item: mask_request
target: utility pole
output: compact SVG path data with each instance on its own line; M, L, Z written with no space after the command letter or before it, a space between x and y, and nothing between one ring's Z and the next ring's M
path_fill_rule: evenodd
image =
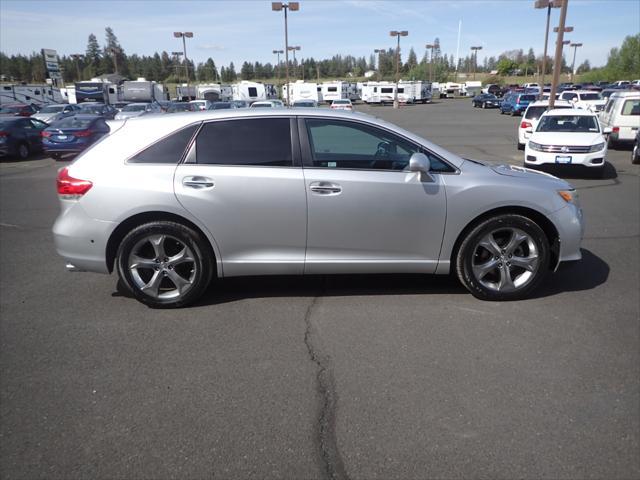
M279 88L281 88L280 81L280 54L284 53L283 50L277 50L273 49L272 53L277 55L277 66L276 70L277 78L277 84Z
M539 81L540 91L539 98L542 98L544 85L544 79L546 71L546 64L548 44L548 40L550 20L551 10L553 8L557 8L561 7L562 0L536 0L534 7L537 9L547 9L547 14L545 35L544 50L542 62L542 69Z
M287 3L279 2L272 2L272 11L279 11L284 10L285 30L285 64L287 88L287 107L291 106L290 105L290 90L289 86L290 82L289 75L289 70L288 53L289 49L288 44L288 35L287 14L288 10L295 11L299 11L299 2L291 2Z
M563 0L560 15L559 25L557 28L558 36L557 34L555 57L554 61L553 78L549 101L549 109L553 109L555 104L555 97L557 90L560 75L565 26L568 4L568 0Z
M473 53L474 53L472 61L473 61L473 79L474 81L476 77L477 57L477 51L482 49L484 47L480 46L474 46L470 47Z
M189 86L189 63L186 51L186 38L190 38L194 37L193 32L174 32L174 38L182 38L183 44L183 48L185 67L185 75L186 79L187 95L191 98Z
M425 45L425 48L431 50L430 54L429 71L429 82L432 83L433 81L432 74L433 60L434 49L438 47L439 47L439 45L434 43L435 44L429 44Z

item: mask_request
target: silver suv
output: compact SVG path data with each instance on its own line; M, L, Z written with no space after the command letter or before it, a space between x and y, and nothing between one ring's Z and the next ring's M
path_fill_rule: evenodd
M233 109L130 119L60 172L57 181L62 210L53 228L57 250L67 260L67 269L109 273L116 269L123 283L137 299L152 307L177 307L190 304L203 294L213 277L252 275L406 272L432 274L454 273L474 296L492 301L525 298L560 261L581 259L582 216L575 190L563 180L519 167L486 165L459 157L407 131L368 115L308 109L237 110Z

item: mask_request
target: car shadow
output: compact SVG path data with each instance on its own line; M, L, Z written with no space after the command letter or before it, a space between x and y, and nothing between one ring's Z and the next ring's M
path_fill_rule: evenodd
M536 169L564 179L603 179L607 180L614 179L618 177L617 171L614 165L607 161L606 160L602 171L580 165L545 165L537 166Z
M222 304L255 298L298 297L316 297L427 295L471 295L453 275L391 274L370 274L366 275L329 275L236 277L213 281L203 296L191 306L198 307ZM542 298L563 293L590 290L602 284L607 280L609 273L609 265L589 250L582 249L582 260L561 265L557 272L548 275L544 283L529 298ZM112 296L132 297L119 280Z

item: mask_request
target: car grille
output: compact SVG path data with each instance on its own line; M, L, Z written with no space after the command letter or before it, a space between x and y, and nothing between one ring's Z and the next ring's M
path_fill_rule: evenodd
M574 154L583 153L589 153L591 146L569 146L547 145L541 145L539 150L544 152L555 153L576 153Z

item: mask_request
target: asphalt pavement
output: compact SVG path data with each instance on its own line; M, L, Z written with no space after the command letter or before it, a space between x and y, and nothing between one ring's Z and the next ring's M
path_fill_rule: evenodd
M408 275L235 278L216 282L198 305L182 310L152 310L118 292L116 276L66 272L54 248L50 229L58 211L54 180L57 168L65 164L41 156L25 162L0 161L0 479L214 478L219 479L377 479L470 478L621 479L640 478L640 305L639 286L640 167L631 164L629 150L609 151L606 179L591 179L578 172L559 172L578 188L586 218L582 261L561 267L530 300L502 303L478 301L450 277ZM516 150L516 119L471 107L469 100L443 100L401 108L356 106L360 110L385 118L467 158L522 164L523 153Z

